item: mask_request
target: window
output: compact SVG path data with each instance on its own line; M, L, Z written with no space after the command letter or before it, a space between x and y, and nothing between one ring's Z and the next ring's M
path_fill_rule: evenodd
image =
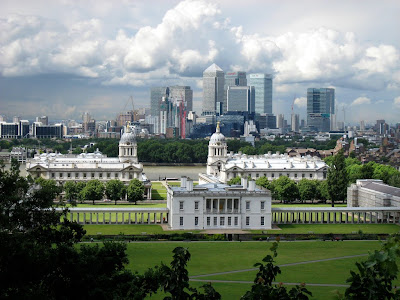
M264 210L265 208L265 201L261 201L261 210Z
M248 215L246 218L246 226L249 226L250 222L250 218Z
M118 178L118 173L115 173L114 176L116 178Z
M198 218L199 217L195 217L195 226L198 226L199 225Z
M225 217L220 217L220 226L224 226L225 224Z
M279 177L283 176L282 175L282 173L279 173Z
M180 226L183 226L183 217L180 217Z
M217 217L214 217L214 220L213 225L216 226L217 226Z
M246 210L250 210L250 201L246 201Z
M129 173L129 179L133 179L132 173Z
M228 226L231 226L232 225L232 221L231 223L232 219L231 217L228 217Z
M67 173L67 177L70 178L71 178L71 173Z
M51 173L51 177L54 178L55 177L55 173Z
M311 179L313 177L311 173L309 176Z
M206 199L206 208L207 210L211 210L211 199Z
M99 173L99 178L102 178L103 176L103 174L101 173Z
M211 222L210 221L210 217L207 217L207 226L210 226Z
M326 179L327 178L327 174L324 170L323 174L323 178Z
M256 177L257 178L259 178L259 174L257 172Z
M199 202L197 201L195 201L195 210L198 210L199 208Z
M302 177L303 178L305 178L305 174L303 172Z
M75 173L75 178L78 178L79 177L79 173Z
M111 177L111 173L107 173L107 178L110 178Z
M264 226L265 225L264 216L261 216L261 226Z
M179 209L182 210L183 210L183 207L184 203L185 202L181 201L179 203Z
M91 173L91 177L94 178L95 177L95 173Z
M83 173L83 177L86 178L87 176L87 174L85 173Z
M62 178L63 177L63 173L59 173L59 177Z
M274 178L275 176L274 172L273 174L272 172L271 177Z
M298 176L297 172L296 174L295 172L294 177L297 178Z
M238 217L235 217L234 220L234 225L237 226L238 226Z

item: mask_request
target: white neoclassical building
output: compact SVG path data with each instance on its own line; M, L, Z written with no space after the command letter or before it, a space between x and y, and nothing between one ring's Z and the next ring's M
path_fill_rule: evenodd
M141 180L145 186L145 196L151 200L151 183L143 172L143 165L138 162L137 153L136 133L127 125L119 143L119 157L108 157L97 150L93 153L84 153L77 155L65 155L57 153L46 153L38 155L27 161L26 166L27 172L35 178L40 177L47 179L52 179L62 184L68 181L86 181L96 179L105 182L111 179L118 179L127 184L134 178Z
M241 185L231 186L219 183L210 183L193 186L193 181L182 176L180 187L172 186L168 186L167 193L167 207L169 211L168 224L171 229L176 230L182 229L189 230L228 229L271 229L271 195L269 190L256 188L255 181L248 181L243 177Z
M269 180L273 180L282 176L286 176L299 182L302 178L322 180L326 179L328 167L324 161L317 157L305 156L307 157L289 157L287 154L271 153L260 155L248 155L239 153L235 154L232 152L228 153L227 143L224 136L220 131L219 124L217 124L216 132L210 137L207 165L207 174L200 174L200 183L210 182L210 176L218 179L220 182L225 183L236 176L247 177L249 176L254 179L265 176Z

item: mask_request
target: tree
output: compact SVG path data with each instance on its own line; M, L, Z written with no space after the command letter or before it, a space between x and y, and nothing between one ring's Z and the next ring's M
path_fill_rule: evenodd
M317 180L315 180L316 190L316 199L319 199L323 201L324 201L325 204L327 199L328 201L329 197L328 188L328 184L326 180L321 181Z
M115 205L117 204L117 200L119 200L125 195L126 191L126 190L125 186L123 182L117 179L112 179L107 182L105 186L105 193L107 197L108 198L115 201Z
M187 269L187 264L191 256L187 248L177 247L173 250L173 259L169 266L162 264L160 268L160 273L161 285L163 288L164 292L171 294L171 297L165 297L164 300L183 299L203 299L216 300L221 299L221 295L217 292L214 289L209 283L201 287L205 289L205 294L202 294L189 285L189 277Z
M56 198L56 197L60 195L62 191L62 186L58 186L55 180L47 180L41 177L40 177L36 179L35 180L35 184L37 184L41 186L40 192L45 194L44 196L49 198L54 201Z
M131 180L127 188L127 197L129 202L135 202L135 204L139 201L143 200L144 190L144 186L142 182L135 178Z
M379 164L375 164L373 165L374 169L373 174L373 178L382 180L383 182L387 184L388 183L390 178L396 174L399 174L399 172L393 167L386 165Z
M328 185L328 189L329 197L331 201L333 207L336 202L340 201L344 202L347 196L348 179L343 150L340 150L333 158L332 163L328 171L327 181Z
M274 181L273 188L275 195L277 195L279 200L283 201L284 203L291 202L294 200L299 198L299 193L298 188L295 182L287 177L288 176L282 176L275 180Z
M347 283L350 283L350 287L346 288L345 295L346 299L400 299L400 290L394 288L393 282L397 277L399 269L397 264L400 254L399 236L388 238L387 242L383 243L380 250L376 250L372 253L370 253L367 260L362 262L356 262L356 266L359 272L350 271L351 277L347 278Z
M93 205L95 204L95 200L100 200L103 198L104 190L104 184L97 179L95 179L87 182L84 188L82 189L81 194L84 200L91 200L93 201Z
M305 288L305 284L297 285L288 292L286 288L282 284L274 285L272 284L278 274L281 274L281 270L279 266L275 265L275 258L277 257L277 253L278 243L275 241L270 249L272 251L272 255L267 255L262 261L262 263L257 263L253 266L260 268L254 280L254 283L250 291L247 291L241 299L245 300L262 299L278 299L282 300L291 299L308 299L308 295L312 297L312 293Z
M317 194L317 188L314 180L310 180L305 178L303 178L298 182L297 186L299 191L300 198L302 201L311 200L315 199Z
M229 185L237 185L241 184L241 177L239 176L237 176L231 179L226 183Z
M78 194L77 185L74 181L68 181L64 184L63 188L65 192L65 198L67 199L71 202L76 202L74 201L78 198Z
M270 182L269 182L267 177L265 176L263 176L261 177L256 180L256 184L259 186L263 187L267 189L269 189Z
M79 199L81 203L85 200L84 196L83 191L86 186L86 182L82 181L78 181L76 184L76 187L77 199Z

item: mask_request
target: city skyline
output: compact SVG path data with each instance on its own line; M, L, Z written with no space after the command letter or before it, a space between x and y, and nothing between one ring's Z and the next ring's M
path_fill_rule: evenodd
M273 114L285 114L286 119L290 119L291 107L296 94L294 112L305 118L307 87L335 87L338 110L337 121L342 120L342 108L353 123L383 119L395 124L400 110L400 38L394 29L400 26L398 16L400 5L397 1L350 1L298 1L251 1L245 4L222 1L152 1L116 2L100 2L51 1L29 2L4 0L0 5L0 113L8 116L19 115L32 119L37 116L46 115L51 119L78 119L86 110L96 119L112 119L123 107L129 96L133 96L136 107L150 107L150 87L180 85L191 86L193 90L193 109L201 115L202 89L202 72L214 62L224 70L273 74Z

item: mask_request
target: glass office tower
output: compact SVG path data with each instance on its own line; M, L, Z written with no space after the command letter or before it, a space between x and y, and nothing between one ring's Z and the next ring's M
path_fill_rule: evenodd
M335 90L332 88L307 88L307 126L316 131L329 131L331 128L330 119L331 115L335 113Z
M249 85L254 86L255 90L255 113L258 114L264 114L262 113L272 114L272 75L268 74L249 74Z
M202 115L216 115L216 110L217 104L219 105L223 103L224 87L224 73L222 69L214 63L203 72L203 92Z

